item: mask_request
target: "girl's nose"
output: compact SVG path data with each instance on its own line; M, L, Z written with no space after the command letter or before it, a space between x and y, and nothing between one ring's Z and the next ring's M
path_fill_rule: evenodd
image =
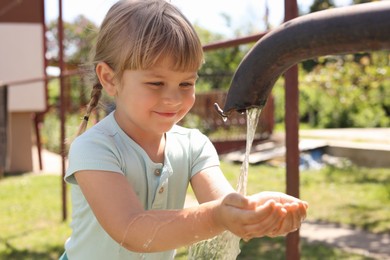
M175 89L167 88L163 95L162 100L164 104L169 105L176 105L180 104L182 100L182 96L179 89Z

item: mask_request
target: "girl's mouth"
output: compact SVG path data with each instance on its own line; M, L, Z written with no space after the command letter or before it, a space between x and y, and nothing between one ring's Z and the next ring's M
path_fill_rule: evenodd
M171 118L175 116L177 113L175 112L156 112L157 114L163 117Z

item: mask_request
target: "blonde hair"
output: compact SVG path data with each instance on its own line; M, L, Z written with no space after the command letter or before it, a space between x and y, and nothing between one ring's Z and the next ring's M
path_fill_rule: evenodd
M93 62L95 65L100 62L104 62L110 66L114 71L117 79L120 80L125 70L131 70L146 69L150 68L160 60L164 58L170 58L174 63L172 69L176 71L195 71L199 69L203 62L203 50L199 39L194 29L191 24L180 11L179 9L164 0L123 0L117 2L111 7L102 23L95 47ZM98 103L100 96L101 86L95 84L83 123L79 127L78 135L85 131L87 122L91 112Z

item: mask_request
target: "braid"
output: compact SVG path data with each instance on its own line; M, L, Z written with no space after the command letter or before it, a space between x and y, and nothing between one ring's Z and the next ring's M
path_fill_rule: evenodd
M101 95L102 86L100 82L97 82L93 87L91 94L91 98L89 104L88 104L86 112L80 125L76 136L78 136L80 135L86 130L88 121L92 111L95 109L99 102Z

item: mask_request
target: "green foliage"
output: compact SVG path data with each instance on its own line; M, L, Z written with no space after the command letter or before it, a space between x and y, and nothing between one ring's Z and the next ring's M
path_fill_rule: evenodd
M79 15L73 22L64 22L64 39L63 43L64 47L64 57L66 70L79 70L84 72L84 74L74 76L66 77L64 81L65 85L65 95L67 99L73 102L65 102L68 110L74 110L73 106L77 107L84 106L88 103L91 88L87 78L87 73L85 73L89 69L91 52L95 43L98 30L97 26L83 15ZM46 33L48 50L46 55L49 59L49 64L57 67L59 58L58 55L58 21L54 19L48 26L48 32ZM58 80L54 80L49 83L49 104L56 107L59 103L59 91ZM56 86L57 90L54 89Z
M61 146L60 143L60 116L58 110L52 109L50 112L45 114L44 122L41 128L41 141L44 148L59 154ZM70 141L74 138L77 131L78 127L82 120L82 114L68 114L65 119L66 121L65 127L66 141Z
M312 70L308 72L302 68L303 64L300 64L299 77L299 95L300 99L299 108L300 122L308 125L313 128L334 128L357 127L390 127L390 83L389 52L385 51L380 51L368 54L320 57L318 59L318 65ZM276 122L280 123L284 121L284 81L282 77L277 82L272 93L275 97L275 114Z
M300 110L300 122L314 128L363 127L390 127L390 86L389 51L380 51L372 53L361 53L350 55L321 57L301 63L299 72ZM232 77L243 57L251 48L252 44L205 52L205 63L199 72L200 78L197 83L197 92L203 92L215 89L228 89ZM84 17L78 17L73 23L65 23L65 38L66 56L68 61L75 64L83 64L87 63L90 50L97 30L96 26ZM88 80L84 77L77 76L68 78L68 88L66 94L70 101L67 105L67 109L73 113L80 114L79 110L84 108L89 98L90 89ZM275 98L275 123L284 123L285 115L284 101L285 99L283 78L279 78L273 90L273 94ZM224 40L224 35L214 33L195 25L201 41L205 44ZM58 81L54 80L49 84L49 105L55 107L59 106L59 92ZM55 53L56 31L56 21L50 24L49 43L49 53ZM334 6L333 1L314 1L312 6L311 11L321 10L325 7ZM235 30L236 37L241 36L242 30ZM197 119L190 126L197 127ZM230 17L225 17L228 24ZM199 128L205 127L199 124Z
M310 13L319 11L328 9L334 7L335 7L334 1L330 0L314 0L313 3L310 8Z
M388 51L378 51L370 53L360 53L338 56L319 57L315 59L304 61L299 64L299 95L300 99L299 108L300 122L314 128L370 127L390 127L390 71L389 66L390 55ZM285 115L284 88L283 77L275 85L273 92L275 99L275 121L280 124L284 122ZM314 12L335 7L334 1L328 1L314 0L308 12ZM375 1L367 0L354 0L352 4L357 4Z
M367 54L363 56L357 61L354 60L355 55L338 56L334 57L332 62L328 62L323 66L318 66L312 71L307 74L301 69L299 91L300 89L300 113L301 121L307 122L314 127L325 128L348 127L386 127L390 125L390 121L388 116L389 106L389 86L390 71L388 67L388 53L384 52L376 52L378 53Z
M251 46L251 44L215 50L205 52L205 62L199 72L200 77L197 84L198 91L206 91L214 89L227 89L230 85L230 81L235 71L246 52L248 52ZM213 33L205 29L198 26L195 26L197 32L203 44L218 42L225 40L221 34Z
M91 21L83 15L79 15L73 22L63 22L64 32L64 39L63 43L64 47L64 57L67 62L73 64L84 64L89 61L90 50L91 50L96 38L98 30L97 26ZM58 48L58 21L54 20L49 23L47 35L48 47L49 58L51 59L58 60L57 54Z
M56 78L51 80L48 82L48 105L51 106L56 106L56 104L59 104L60 96L60 85L59 80L60 79Z

